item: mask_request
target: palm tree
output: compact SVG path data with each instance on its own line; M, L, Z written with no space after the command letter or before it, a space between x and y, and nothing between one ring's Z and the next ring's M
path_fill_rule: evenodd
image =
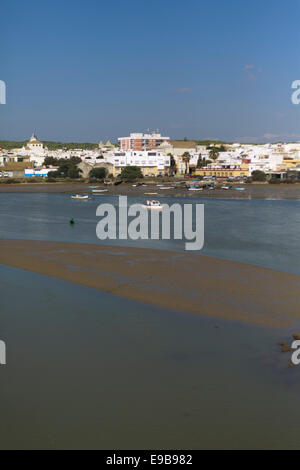
M217 148L215 147L213 147L210 151L209 155L210 159L211 159L215 162L218 158L219 156L219 152Z
M183 156L182 154L182 159L185 164L185 174L188 174L189 172L189 162L191 157L189 153L190 152L184 152Z

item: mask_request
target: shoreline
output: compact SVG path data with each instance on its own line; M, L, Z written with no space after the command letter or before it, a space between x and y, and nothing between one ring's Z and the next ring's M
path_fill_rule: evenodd
M181 253L172 251L78 243L22 240L0 240L0 264L9 266L53 277L133 300L158 306L164 308L211 316L217 318L225 318L275 327L288 327L300 319L299 304L300 276L237 262L208 257L199 254Z
M152 196L157 198L170 197L203 199L201 198L224 199L241 199L290 200L300 200L300 184L295 184L291 185L287 184L274 185L266 184L244 184L245 191L227 190L217 189L213 191L206 189L200 192L193 192L179 187L166 190L161 189L156 185L161 182L158 181L154 183L150 182L145 182L146 186L133 187L132 184L126 184L106 186L100 183L94 183L101 189L107 189L107 193L103 193L102 196L123 196L149 197L148 193L158 193ZM73 182L65 183L31 183L22 183L0 184L0 194L21 194L25 193L30 194L87 194L94 196L90 187L92 183ZM171 183L165 182L164 185L168 187Z

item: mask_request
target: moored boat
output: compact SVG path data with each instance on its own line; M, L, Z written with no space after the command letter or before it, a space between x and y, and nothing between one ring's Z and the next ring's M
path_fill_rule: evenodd
M151 209L162 210L163 208L163 207L159 201L155 200L147 200L147 201L146 205L143 205L144 208Z
M73 199L82 200L86 200L90 197L87 195L83 195L75 194L77 195L72 195L71 198Z

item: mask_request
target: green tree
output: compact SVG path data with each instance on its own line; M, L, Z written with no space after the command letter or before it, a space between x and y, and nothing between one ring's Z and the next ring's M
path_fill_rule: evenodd
M92 177L99 179L104 179L106 177L107 173L107 169L104 167L95 167L90 171L89 176Z
M266 181L266 174L262 171L258 170L254 170L252 173L252 181L258 181L262 182Z
M80 175L82 172L82 170L77 167L78 166L72 165L68 168L67 175L67 177L72 179L76 179L80 177Z
M130 182L131 181L135 181L136 179L143 178L143 174L139 166L127 166L125 167L124 167L121 173L121 178L122 180Z
M81 159L78 157L73 157L69 159L58 159L60 160L55 159L55 163L54 161L55 166L58 166L57 170L53 172L49 172L51 173L51 177L58 178L56 177L64 178L68 177L69 178L75 179L79 178L82 171L78 169L77 164L81 162ZM53 160L47 160L49 161L53 163ZM48 157L51 158L53 157Z
M214 162L218 159L219 155L219 152L217 148L215 147L213 147L210 151L209 155L210 159L214 161Z
M76 157L74 156L70 158L69 161L72 164L76 165L82 161L80 157Z
M202 158L201 154L200 154L197 161L197 168L201 168L205 165L202 164L205 162L205 159Z
M59 159L55 158L51 156L49 156L44 159L44 164L46 167L53 166L57 166L59 162Z
M47 179L55 178L59 177L59 173L56 171L50 171L47 176L49 178Z

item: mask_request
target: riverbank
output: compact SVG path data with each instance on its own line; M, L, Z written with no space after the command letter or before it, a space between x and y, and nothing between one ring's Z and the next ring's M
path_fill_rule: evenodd
M96 245L81 243L34 241L19 240L0 240L0 264L6 265L61 279L137 301L156 305L164 308L249 322L270 326L283 327L291 326L294 322L300 319L299 302L300 276L235 262L208 257L196 254L137 248Z
M101 189L106 189L108 193L102 193L109 195L143 196L157 198L166 196L171 197L215 198L248 199L300 200L300 184L282 184L278 185L268 184L247 184L243 185L244 191L218 189L214 190L205 189L202 191L193 192L183 187L171 187L171 183L161 183L166 187L172 189L163 189L157 185L161 182L146 182L145 185L134 187L133 184L126 184L106 186L102 184L94 184ZM71 182L67 183L34 183L0 184L0 193L61 193L72 194L76 193L93 195L91 186L95 186L89 183Z

